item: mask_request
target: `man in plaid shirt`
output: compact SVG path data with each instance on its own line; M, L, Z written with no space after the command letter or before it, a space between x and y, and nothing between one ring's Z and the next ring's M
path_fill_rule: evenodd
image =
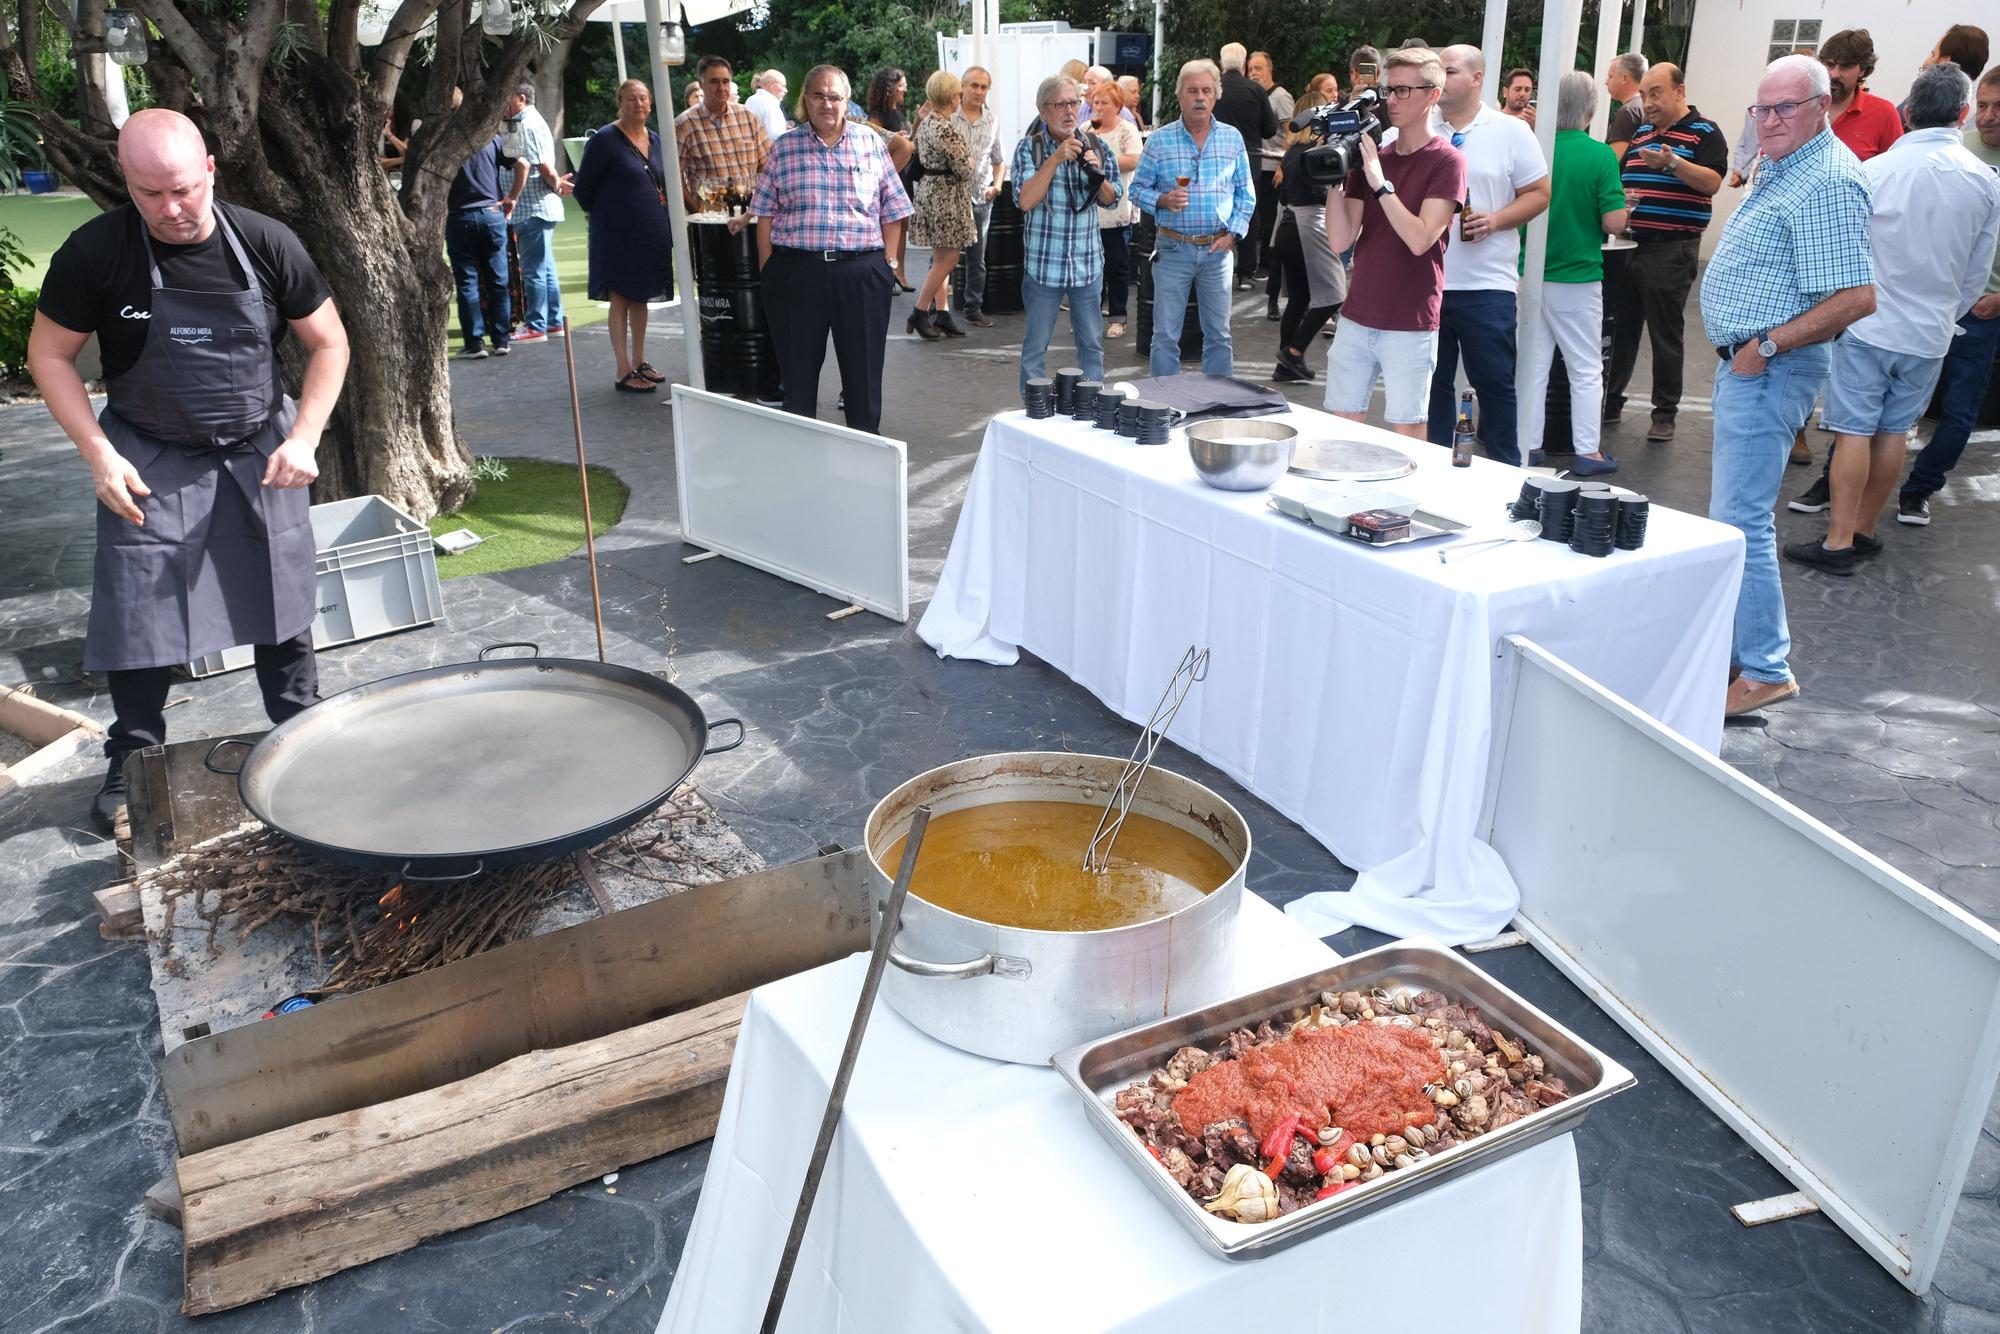
M1117 204L1121 194L1115 163L1107 176L1105 145L1077 128L1082 101L1078 83L1059 75L1041 82L1036 99L1041 125L1017 144L1011 175L1017 203L1023 213L1025 252L1022 295L1027 317L1021 355L1020 384L1045 375L1047 350L1063 299L1068 298L1079 366L1087 380L1103 379L1101 294L1103 254L1096 207Z
M705 211L697 189L704 183L747 191L752 189L771 151L771 141L758 115L732 100L733 72L727 59L711 55L700 60L697 73L704 99L675 118L683 199L690 213Z
M509 221L519 250L523 291L522 331L512 338L515 345L536 343L566 336L566 323L559 280L552 252L552 233L565 216L562 196L572 192L572 176L558 174L554 167L554 138L546 121L533 104L534 86L524 81L511 96L506 114L511 127L502 148L514 147L515 176L508 200L513 206Z
M806 124L780 137L771 151L752 201L764 291L772 297L767 308L785 388L784 410L808 417L816 415L819 376L831 332L843 383L847 426L872 433L880 427L882 374L891 297L896 285L893 254L912 206L878 133L845 117L851 89L846 73L832 65L815 66L805 81Z
M1763 158L1749 195L1726 224L1701 284L1700 303L1704 329L1720 360L1712 397L1714 424L1710 517L1739 528L1746 538L1745 566L1735 617L1733 657L1737 672L1726 694L1725 714L1734 717L1798 695L1788 663L1790 644L1776 551L1774 510L1790 446L1829 378L1832 338L1875 309L1874 272L1870 247L1871 197L1859 161L1829 130L1830 81L1824 64L1795 54L1769 64L1750 110L1758 125Z

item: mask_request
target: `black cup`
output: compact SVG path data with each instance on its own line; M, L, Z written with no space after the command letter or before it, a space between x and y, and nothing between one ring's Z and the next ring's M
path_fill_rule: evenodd
M1122 436L1136 438L1139 432L1140 422L1138 401L1127 399L1121 402L1117 410L1117 433Z
M1123 395L1111 390L1100 390L1095 406L1094 424L1101 429L1115 431L1118 425L1121 405L1126 401Z
M1078 382L1072 389L1070 411L1073 418L1079 421L1089 421L1093 419L1096 400L1102 388L1100 382L1086 380Z
M1613 547L1613 536L1617 510L1616 498L1607 491L1580 494L1573 510L1568 544L1572 550L1595 557L1608 556Z
M1541 537L1546 540L1568 542L1572 516L1580 488L1576 482L1552 478L1542 480L1538 505L1538 514L1542 527Z
M1056 370L1054 378L1054 394L1056 407L1059 412L1068 413L1072 407L1072 396L1075 385L1083 379L1083 373L1080 368L1067 367Z
M1616 547L1625 550L1637 550L1643 547L1649 514L1649 499L1643 495L1628 495L1617 498L1616 518L1614 540Z

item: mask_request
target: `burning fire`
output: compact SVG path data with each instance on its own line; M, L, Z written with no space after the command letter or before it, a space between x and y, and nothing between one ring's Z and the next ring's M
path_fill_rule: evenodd
M421 915L413 912L407 918L401 917L401 910L408 906L409 896L405 894L403 885L399 882L378 898L377 903L387 917L397 920L397 931L406 931Z

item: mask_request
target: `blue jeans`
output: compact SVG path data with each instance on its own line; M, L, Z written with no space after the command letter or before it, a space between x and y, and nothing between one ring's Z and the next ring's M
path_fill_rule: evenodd
M969 315L978 314L983 310L985 290L987 279L986 248L992 210L992 202L976 203L972 209L976 235L976 242L964 251L965 280L956 294L961 309Z
M1956 465L1964 449L1993 372L1996 350L2000 345L2000 316L1984 319L1968 314L1958 323L1961 331L1953 338L1940 374L1941 415L1935 431L1912 465L1911 471L1901 490L1904 494L1927 497L1944 487L1947 473Z
M520 218L512 224L518 244L525 305L521 322L530 330L543 333L565 325L561 291L552 251L552 237L557 223L537 218Z
M447 217L444 236L447 255L453 269L461 331L467 348L478 349L489 332L495 346L507 346L511 333L511 303L508 291L506 221L497 208L456 212ZM486 286L491 315L490 327L481 298L482 282Z
M1099 306L1102 281L1066 287L1046 286L1025 275L1022 282L1022 295L1026 313L1026 326L1021 353L1020 388L1024 390L1028 379L1047 376L1046 353L1058 319L1061 302L1067 296L1077 351L1077 363L1086 380L1103 380L1102 319Z
M1804 426L1830 375L1831 346L1823 342L1787 351L1770 360L1761 376L1741 376L1724 364L1717 367L1712 399L1714 427L1710 517L1740 529L1746 540L1745 565L1734 624L1733 659L1745 676L1767 684L1792 680L1788 662L1790 643L1776 550L1775 508L1793 437Z
M1210 253L1207 248L1161 236L1158 240L1151 271L1153 298L1153 341L1150 353L1150 374L1159 377L1181 373L1180 340L1190 288L1196 292L1204 344L1201 370L1209 375L1230 376L1234 369L1229 323L1235 255L1233 251Z
M1434 445L1449 446L1456 420L1455 385L1458 363L1462 352L1469 382L1477 396L1477 421L1487 455L1499 462L1516 465L1521 462L1517 434L1515 375L1516 341L1516 294L1500 290L1449 290L1443 293L1435 369L1430 384L1426 435Z

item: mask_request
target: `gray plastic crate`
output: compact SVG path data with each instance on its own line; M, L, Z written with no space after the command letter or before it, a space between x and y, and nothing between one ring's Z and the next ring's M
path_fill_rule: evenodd
M430 530L377 495L312 506L310 516L315 539L318 607L312 630L315 647L332 647L432 623L442 617L441 594ZM189 665L196 679L252 666L253 648L242 645L205 656Z

